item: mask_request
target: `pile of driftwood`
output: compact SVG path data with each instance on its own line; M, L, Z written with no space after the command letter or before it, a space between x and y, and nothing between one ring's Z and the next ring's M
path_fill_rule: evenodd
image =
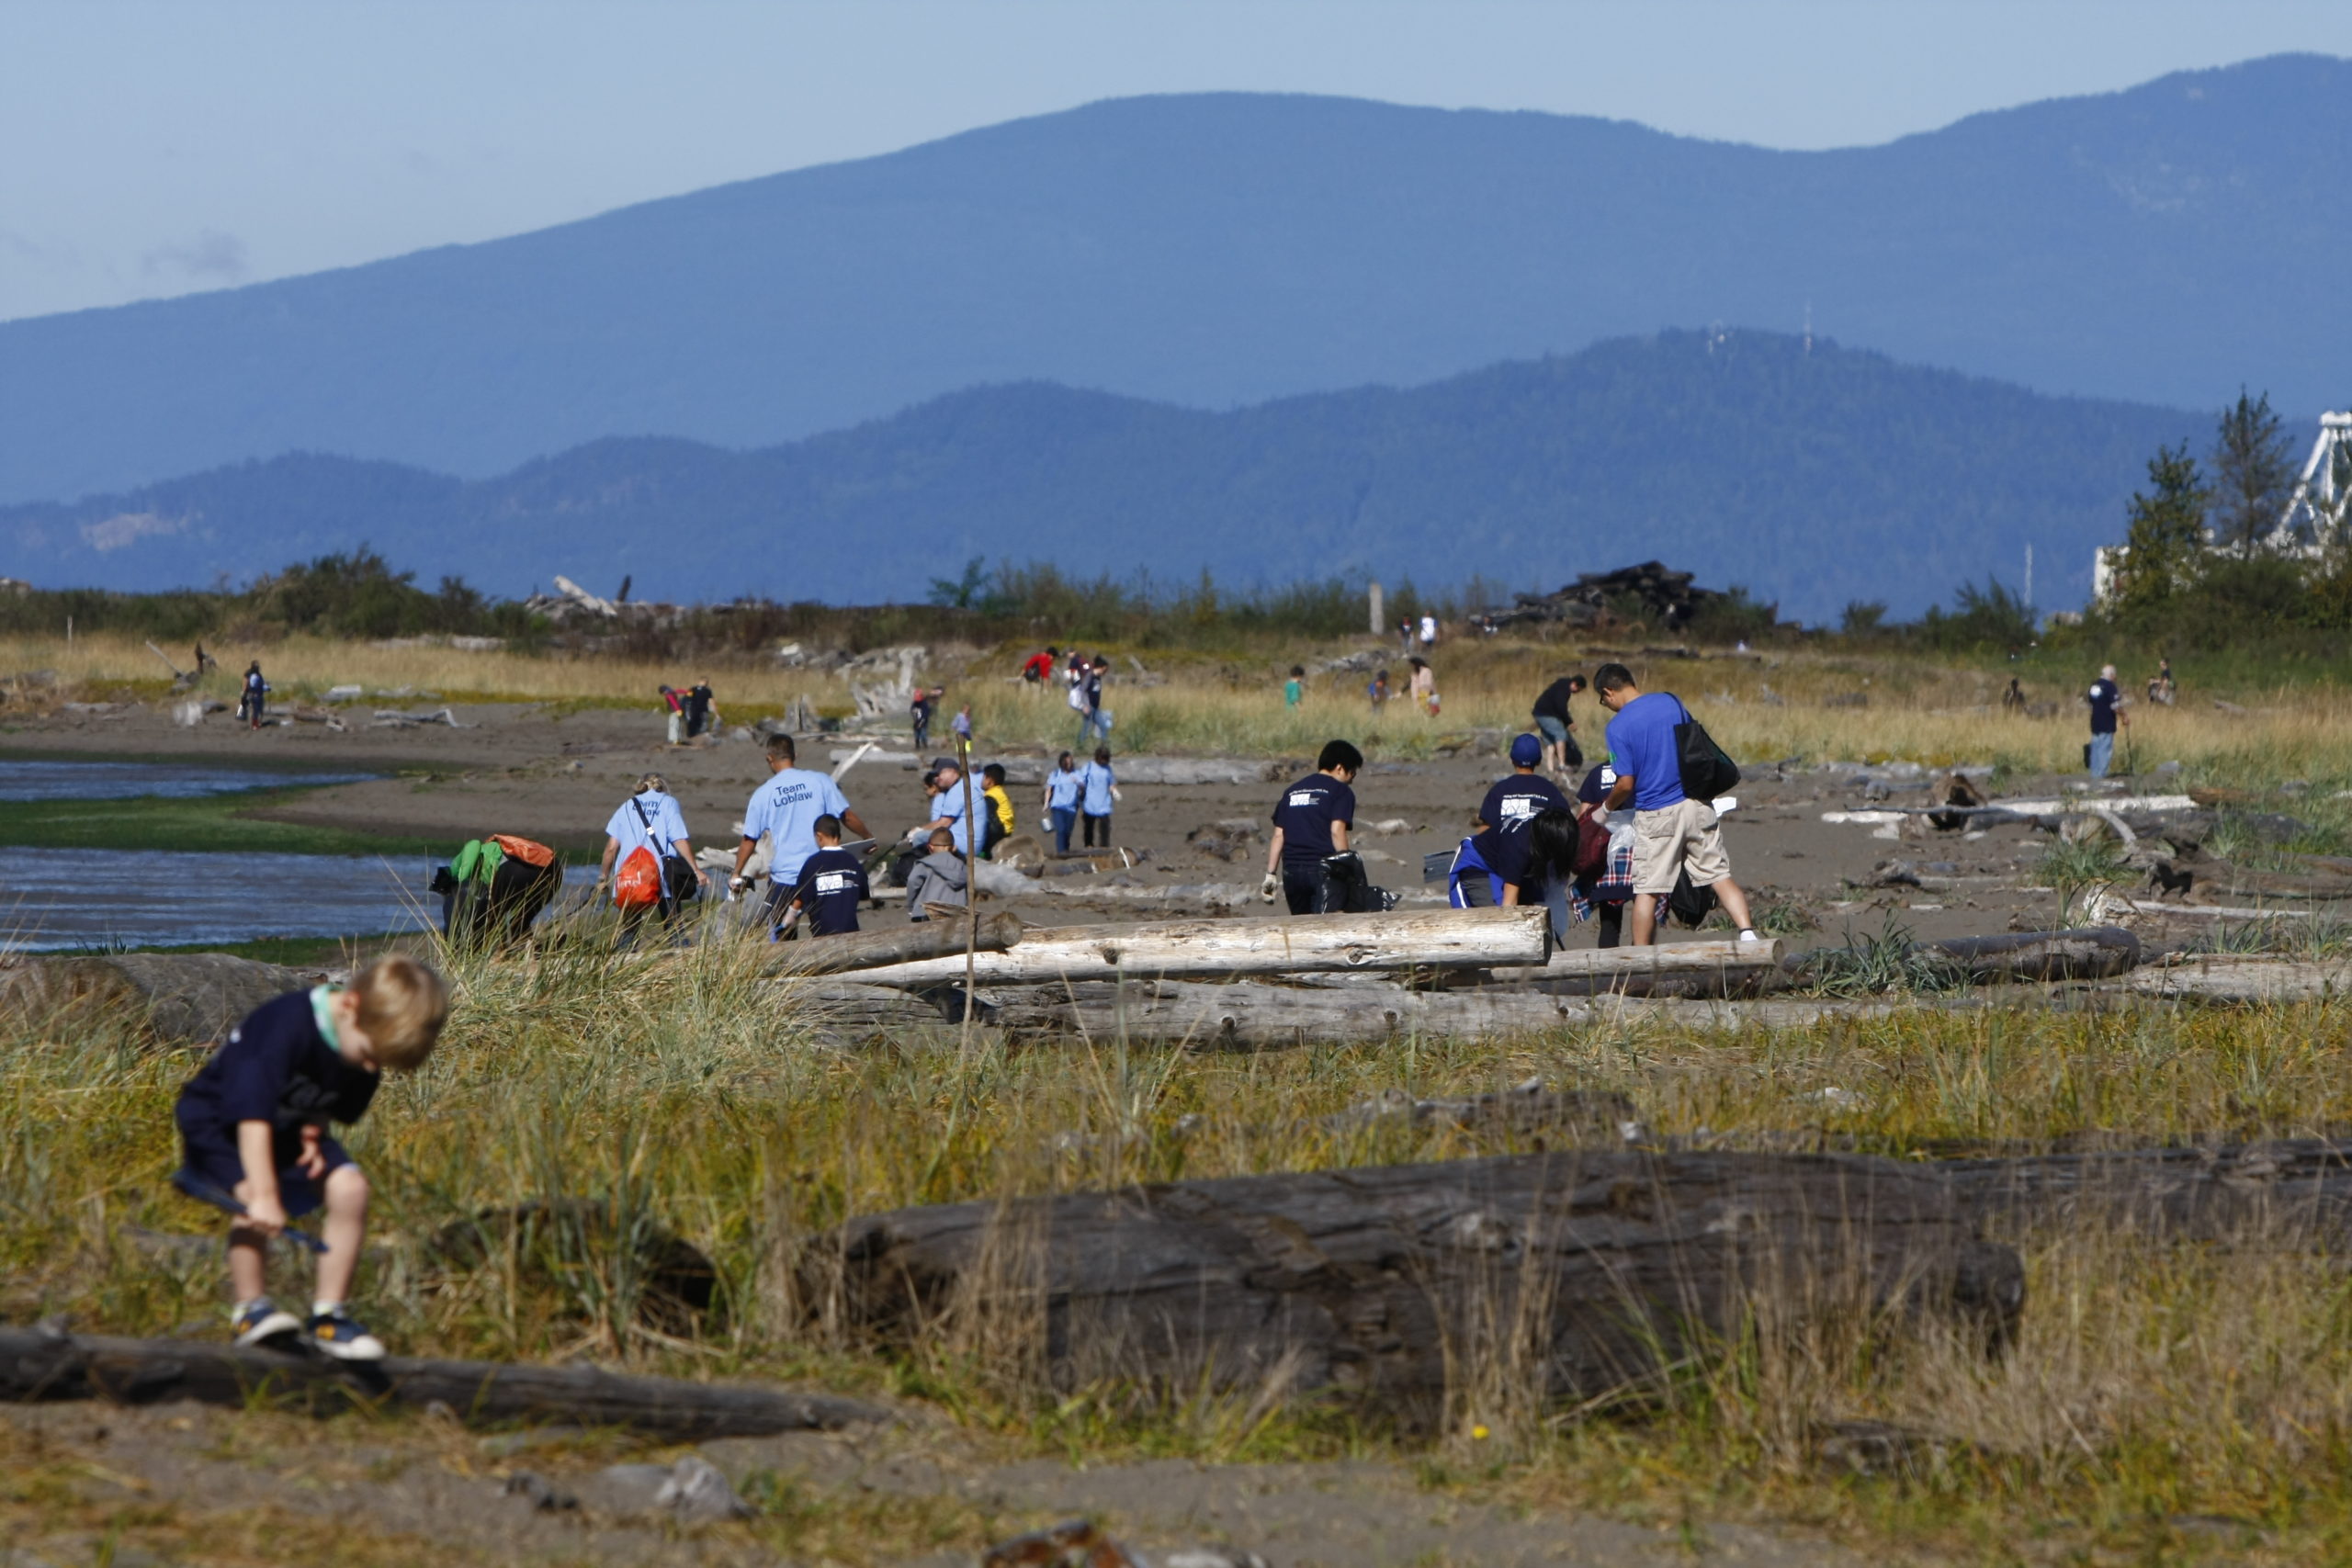
M1671 570L1657 560L1609 572L1582 574L1574 581L1549 594L1519 594L1512 607L1485 611L1481 618L1498 626L1521 623L1552 622L1578 626L1594 626L1609 610L1635 604L1644 616L1672 631L1686 626L1702 607L1724 596L1721 592L1694 586L1694 573Z

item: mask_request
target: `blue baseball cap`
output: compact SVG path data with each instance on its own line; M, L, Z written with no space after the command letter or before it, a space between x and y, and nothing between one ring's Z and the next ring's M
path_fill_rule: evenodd
M1536 736L1523 733L1514 738L1510 750L1510 758L1514 766L1533 767L1541 762L1543 752L1542 743Z

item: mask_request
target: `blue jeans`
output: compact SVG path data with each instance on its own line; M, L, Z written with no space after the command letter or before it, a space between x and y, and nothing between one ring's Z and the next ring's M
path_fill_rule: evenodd
M1052 807L1050 813L1057 854L1067 854L1071 832L1076 823L1078 813L1071 807Z
M2089 740L2089 775L2095 779L2105 778L2111 763L2115 739L2114 732L2092 734Z

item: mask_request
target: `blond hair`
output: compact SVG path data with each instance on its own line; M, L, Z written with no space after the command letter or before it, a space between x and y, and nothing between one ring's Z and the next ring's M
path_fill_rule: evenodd
M406 955L394 954L377 959L358 971L349 987L357 1000L356 1024L371 1043L376 1059L386 1069L414 1071L429 1058L447 1017L447 992L440 976L431 968Z

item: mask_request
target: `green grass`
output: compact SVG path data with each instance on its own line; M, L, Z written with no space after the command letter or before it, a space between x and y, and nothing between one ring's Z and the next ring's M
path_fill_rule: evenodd
M458 847L456 839L423 839L263 819L251 813L297 804L310 790L297 786L182 798L150 796L93 801L49 800L15 803L0 813L0 846L85 849L306 853L334 855L449 852Z

